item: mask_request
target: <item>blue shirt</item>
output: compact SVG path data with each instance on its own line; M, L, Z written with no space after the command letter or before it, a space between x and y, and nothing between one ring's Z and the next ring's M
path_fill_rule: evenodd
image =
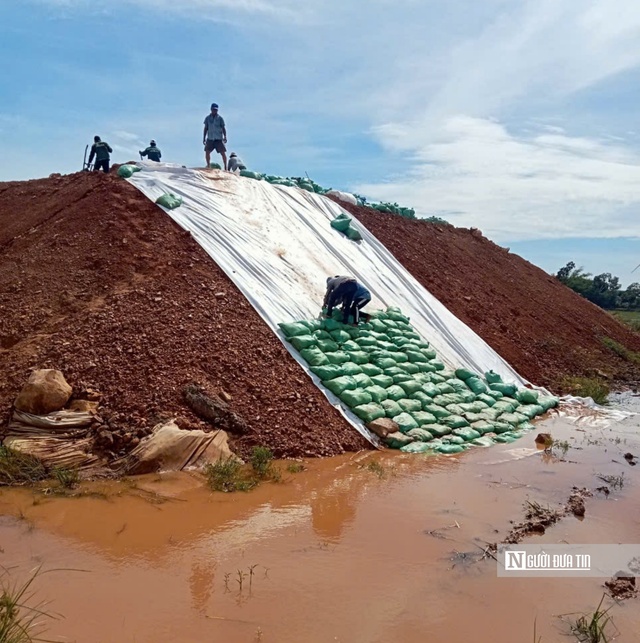
M360 284L359 283L354 295L354 300L363 299L371 299L371 296L370 291L368 291L363 285Z

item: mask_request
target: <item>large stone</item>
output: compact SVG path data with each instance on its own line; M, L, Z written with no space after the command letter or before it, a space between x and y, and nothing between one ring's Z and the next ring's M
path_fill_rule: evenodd
M383 439L388 435L399 431L399 427L397 423L388 418L379 418L366 425L368 429L379 437Z
M62 409L70 398L73 389L66 381L61 371L50 369L41 369L32 372L27 382L15 400L14 405L17 410L37 415L42 415Z

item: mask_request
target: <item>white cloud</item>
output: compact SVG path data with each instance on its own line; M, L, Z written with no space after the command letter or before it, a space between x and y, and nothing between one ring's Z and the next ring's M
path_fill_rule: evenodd
M640 208L640 156L613 144L592 139L545 133L528 137L511 134L502 124L486 119L458 116L447 119L439 135L421 139L415 126L388 125L377 130L383 144L406 153L406 175L393 177L389 183L356 185L355 190L381 200L395 201L404 205L415 205L419 216L441 215L456 225L480 228L489 236L498 240L513 240L562 237L600 237L639 236L636 211Z

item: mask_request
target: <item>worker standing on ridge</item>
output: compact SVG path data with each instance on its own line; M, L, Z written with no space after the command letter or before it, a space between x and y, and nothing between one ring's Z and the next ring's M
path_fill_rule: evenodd
M343 315L343 323L347 324L349 320L349 316L352 315L354 320L354 325L358 325L360 309L371 300L371 296L368 290L356 281L353 277L345 276L336 276L327 278L327 287L323 303L323 311L326 317L331 317L334 308L341 304ZM367 314L366 319L370 318Z
M242 160L241 160L234 151L230 155L228 163L228 172L232 172L236 170L246 170L246 167Z
M223 170L227 169L226 147L227 137L225 122L223 118L218 112L218 104L214 103L211 106L211 113L204 118L203 144L205 147L205 154L207 169L210 164L210 155L213 150L221 154L223 162Z
M96 135L91 150L88 163L90 165L95 155L96 161L94 167L94 172L103 169L104 173L109 173L109 169L110 155L113 151L111 147L106 142L102 141L100 137Z
M151 140L149 146L144 150L138 152L142 156L147 156L150 161L160 162L161 158L161 151L157 146L155 140Z

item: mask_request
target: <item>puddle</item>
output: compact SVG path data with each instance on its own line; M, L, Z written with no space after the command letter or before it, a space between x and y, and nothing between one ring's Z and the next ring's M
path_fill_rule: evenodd
M636 492L639 467L630 467L623 454L630 451L640 455L636 416L607 427L574 424L560 416L536 426L567 445L551 455L536 448L534 431L515 443L474 450L452 457L427 457L393 452L357 454L307 463L304 473L285 473L281 484L268 483L247 494L212 494L204 488L200 475L188 473L141 477L125 482L93 483L85 488L94 495L76 498L55 497L17 488L0 491L0 563L19 581L37 566L50 571L35 579L36 599L49 601L48 609L63 616L50 624L47 639L106 643L175 641L179 642L346 643L451 643L477 641L504 643L533 640L534 624L543 643L560 640L566 628L555 615L594 609L602 596L604 579L505 579L496 577L496 562L482 555L487 543L499 541L522 516L527 499L551 507L567 502L572 486L594 488L604 484L596 475L623 476L623 488L587 499L584 520L566 516L542 536L531 536L525 542L634 543L640 535L640 497ZM637 598L611 608L622 643L636 641L640 623Z

